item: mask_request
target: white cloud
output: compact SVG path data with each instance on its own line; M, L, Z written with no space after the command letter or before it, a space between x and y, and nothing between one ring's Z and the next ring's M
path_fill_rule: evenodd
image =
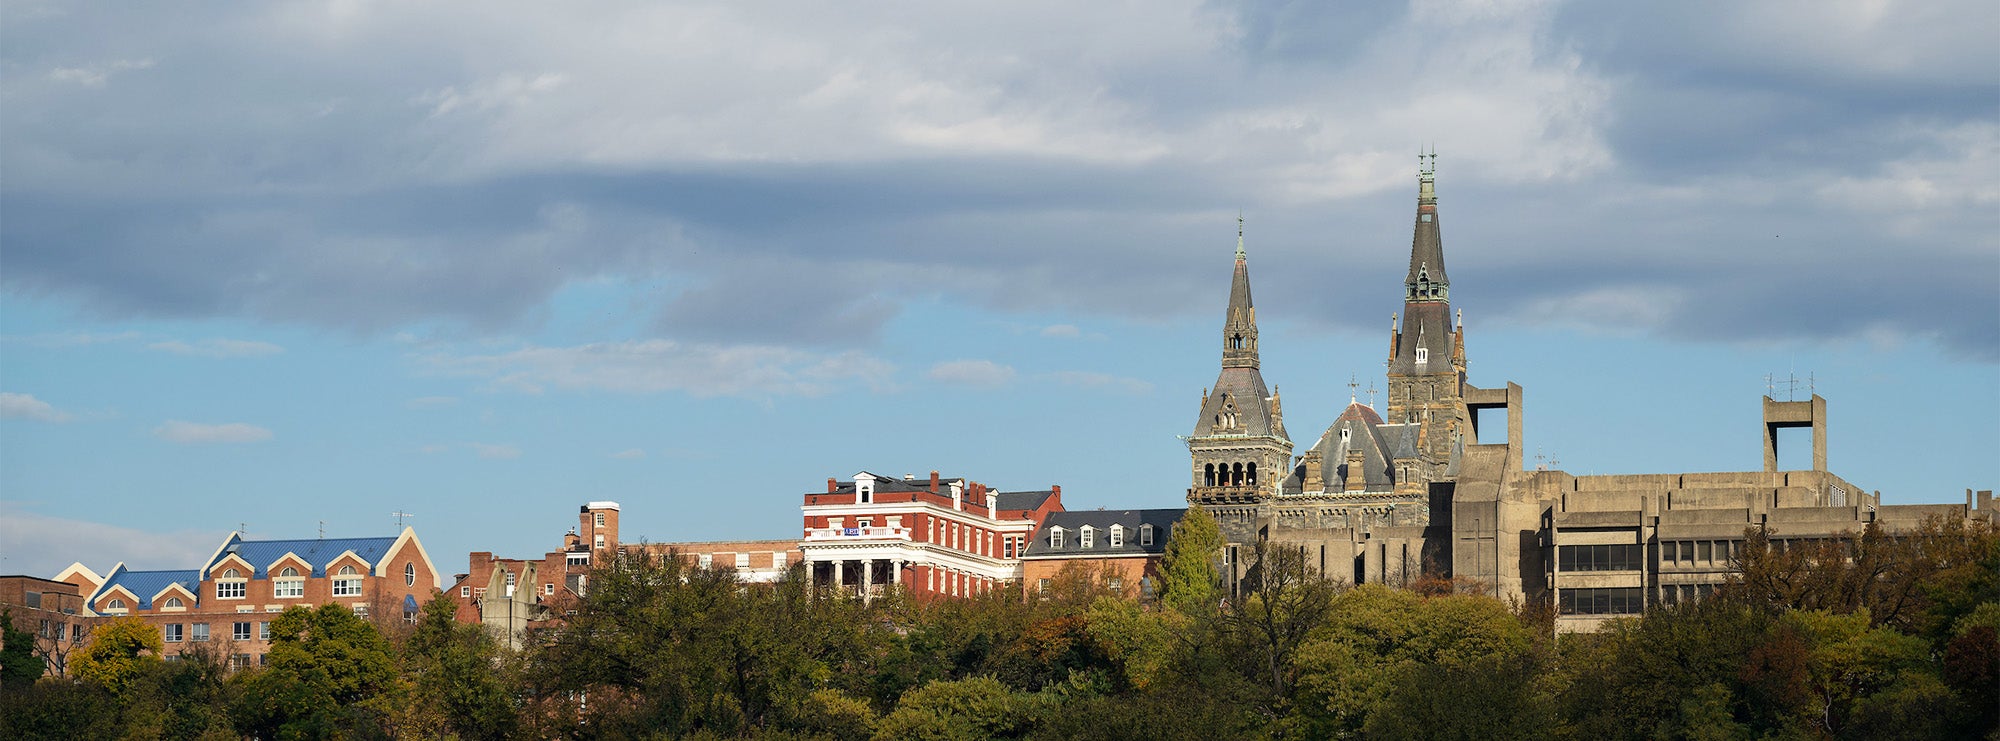
M933 381L974 387L995 388L1007 385L1014 379L1016 372L1012 367L985 360L955 360L938 363L927 372L926 377Z
M245 423L204 424L170 419L152 432L155 437L172 442L184 444L235 443L261 442L273 438L273 433L265 428Z
M112 76L120 72L150 68L155 64L151 58L137 60L118 60L99 65L79 67L59 67L49 72L49 79L59 82L71 83L92 88L103 87Z
M457 397L447 396L425 396L411 399L405 402L404 407L411 409L432 409L455 405L460 401Z
M1040 331L1040 336L1054 338L1076 338L1081 336L1080 328L1069 324L1058 324L1045 327Z
M183 355L217 358L250 357L274 355L282 353L285 348L268 342L212 338L191 343L175 340L152 343L146 347L151 350Z
M73 416L29 394L0 392L0 418L23 418L49 422L66 422Z
M1144 380L1095 372L1075 371L1061 371L1046 375L1049 379L1062 385L1082 388L1105 389L1136 395L1150 393L1154 387L1151 383Z
M513 459L518 458L522 455L522 451L517 445L505 444L467 443L479 457L489 459Z
M19 573L50 578L74 562L83 562L101 575L121 560L134 570L194 568L218 546L227 533L205 531L153 532L94 522L46 516L21 509L20 503L0 501L0 573Z
M646 452L640 449L634 448L624 450L611 454L609 457L616 459L627 460L641 459L646 457Z
M482 355L434 354L418 358L421 364L439 373L488 379L492 389L538 394L544 387L578 390L635 393L683 392L699 397L730 396L749 397L822 395L857 382L878 390L886 388L895 366L856 351L828 354L775 346L686 344L667 340L648 340L561 347L532 346L505 353Z

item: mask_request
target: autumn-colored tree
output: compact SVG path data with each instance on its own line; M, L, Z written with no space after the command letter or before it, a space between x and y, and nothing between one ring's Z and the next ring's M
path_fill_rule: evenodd
M164 644L159 630L135 617L122 617L100 625L95 631L92 642L74 661L75 677L100 685L115 693L123 691L142 670L152 663L160 661L159 656Z

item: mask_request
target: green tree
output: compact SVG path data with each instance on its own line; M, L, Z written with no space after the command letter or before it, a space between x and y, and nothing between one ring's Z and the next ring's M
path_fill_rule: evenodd
M1160 597L1163 604L1190 615L1204 615L1213 611L1219 602L1221 578L1216 564L1225 544L1217 523L1212 516L1199 506L1191 506L1172 530L1162 557Z
M75 660L75 675L80 679L100 685L115 693L122 692L145 667L160 661L159 654L164 645L159 630L134 617L122 617L101 625L94 631L92 643Z
M28 631L18 629L14 624L11 608L0 612L0 690L9 690L32 684L44 673L46 667L42 659L35 655L35 636Z
M416 625L405 644L402 659L405 674L410 680L412 701L401 708L407 731L424 736L454 735L464 739L495 739L507 737L515 729L517 713L502 671L499 647L482 626L462 624L455 620L456 602L438 594L425 605Z
M964 680L932 682L905 695L895 710L880 720L873 737L879 741L974 741L982 739L1020 738L1035 727L1046 705L1046 698L1014 691L994 678L982 677Z
M394 706L393 690L399 689L393 653L387 639L371 624L342 605L327 604L315 609L293 606L273 620L267 668L246 674L233 710L239 730L260 737L323 737L331 735L377 735Z

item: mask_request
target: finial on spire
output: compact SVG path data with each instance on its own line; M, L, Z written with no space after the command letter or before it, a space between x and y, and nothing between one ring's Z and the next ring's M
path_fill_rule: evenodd
M1239 209L1238 223L1239 229L1238 238L1238 242L1235 255L1238 260L1242 260L1246 259L1246 255L1244 245L1244 219L1242 215L1241 209Z
M1350 374L1350 381L1348 385L1350 389L1350 405L1357 403L1358 399L1357 395L1358 383L1354 374Z

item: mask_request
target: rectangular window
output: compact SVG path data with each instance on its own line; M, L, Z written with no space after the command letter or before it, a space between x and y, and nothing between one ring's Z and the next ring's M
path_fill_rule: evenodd
M1611 545L1559 546L1559 570L1564 571L1629 571L1642 570L1643 546L1635 544L1617 544Z
M283 607L276 605L267 605L264 611L267 613L278 613L283 611Z
M335 578L332 583L332 595L338 597L359 596L362 592L362 578Z
M363 618L367 618L369 614L368 606L364 604L357 604L352 606L352 612L357 616Z
M1119 527L1113 527L1110 532L1109 546L1113 548L1119 548L1123 546L1123 530Z
M259 626L258 640L269 641L271 636L270 621L260 621Z
M1059 528L1055 528L1050 531L1049 536L1049 544L1051 548L1061 548L1064 542L1063 531Z
M1081 532L1079 542L1081 547L1086 548L1092 547L1093 543L1094 530L1090 528L1084 528Z
M598 527L604 527L606 524L606 515L602 512L598 512L594 514L594 524Z
M1143 525L1140 530L1140 541L1142 546L1149 546L1153 545L1154 539L1154 528L1150 525Z
M549 583L545 583L545 595L553 595L555 590L555 586L553 582Z
M589 562L589 552L575 552L566 554L566 565L572 566L587 565Z
M750 554L746 553L739 553L735 555L735 567L739 569L746 569L750 568Z
M239 581L232 582L217 582L216 587L216 595L218 599L244 599L246 583Z
M1712 541L1696 541L1697 560L1704 563L1708 563L1712 561Z
M709 568L712 564L712 554L699 554L698 559L699 566L703 568Z
M1122 578L1117 577L1113 577L1107 580L1107 586L1111 591L1118 592L1122 592Z
M1046 594L1050 588L1052 580L1049 578L1040 578L1038 581L1038 594Z
M1638 614L1644 611L1643 587L1614 587L1610 588L1577 588L1560 590L1559 609L1562 614L1595 615L1606 614L1613 615Z
M260 666L264 666L268 665L268 654L260 654L258 657L258 663Z
M163 626L163 640L167 643L175 643L182 642L184 637L184 626L181 624L168 624Z
M236 641L247 641L251 640L252 632L252 622L234 622L232 626L232 639Z
M193 623L191 633L191 640L195 642L205 642L209 640L209 623Z
M231 658L231 667L237 669L249 668L251 659L250 654L234 654Z
M280 579L273 582L273 598L302 598L304 593L304 579Z
M471 587L467 585L465 586L461 586L460 593L461 598L470 598Z
M72 624L70 632L71 634L70 640L73 642L81 641L82 637L82 624Z

